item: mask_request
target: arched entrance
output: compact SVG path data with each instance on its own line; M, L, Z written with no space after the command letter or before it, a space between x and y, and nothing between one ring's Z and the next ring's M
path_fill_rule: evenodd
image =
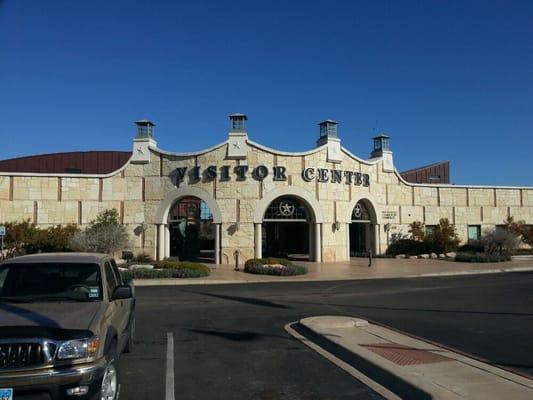
M295 196L286 195L274 199L268 206L263 216L262 231L262 254L266 257L277 257L304 260L311 260L311 241L310 226L313 221L312 214L305 202Z
M168 214L169 246L169 257L181 260L197 260L203 262L215 262L215 246L216 226L213 222L213 215L207 203L203 200L194 196L185 196L176 201L170 209Z
M366 199L360 199L355 205L352 211L351 220L349 227L349 251L350 257L363 256L367 256L371 250L374 254L376 249L375 236L375 214L371 204Z

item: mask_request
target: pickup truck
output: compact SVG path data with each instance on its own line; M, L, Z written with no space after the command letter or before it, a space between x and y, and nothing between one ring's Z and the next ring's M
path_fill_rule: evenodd
M24 256L11 259L0 264L0 400L43 400L70 399L115 400L119 398L120 386L119 356L123 352L129 352L132 348L135 326L135 303L133 286L124 283L115 261L109 255L78 253L53 253Z

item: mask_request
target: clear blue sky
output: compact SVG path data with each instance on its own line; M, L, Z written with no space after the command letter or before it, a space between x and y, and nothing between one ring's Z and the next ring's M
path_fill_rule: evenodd
M222 1L144 1L0 0L0 159L46 152L101 149L129 150L135 131L133 121L147 117L156 123L156 134L160 147L176 152L203 149L226 139L229 125L227 115L235 111L249 114L249 134L252 140L281 150L300 151L314 147L318 133L317 122L329 118L339 120L343 145L359 156L368 157L371 146L370 139L376 130L390 133L397 168L403 170L442 160L451 160L453 183L533 185L533 1Z

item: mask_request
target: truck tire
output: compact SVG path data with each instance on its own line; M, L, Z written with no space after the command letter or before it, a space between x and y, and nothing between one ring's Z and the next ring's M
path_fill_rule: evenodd
M120 371L118 359L116 343L114 343L109 350L105 357L106 359L106 367L103 376L100 388L97 393L91 400L118 400L120 392Z

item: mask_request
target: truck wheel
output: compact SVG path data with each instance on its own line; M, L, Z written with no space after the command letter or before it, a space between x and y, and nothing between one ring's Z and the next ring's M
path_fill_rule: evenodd
M96 400L118 400L119 396L120 386L120 374L116 349L116 345L114 344L106 356L106 367L103 376L100 390L97 394L93 399Z
M129 331L128 340L124 348L124 353L130 353L132 350L134 346L135 328L135 318L133 315L129 325Z

